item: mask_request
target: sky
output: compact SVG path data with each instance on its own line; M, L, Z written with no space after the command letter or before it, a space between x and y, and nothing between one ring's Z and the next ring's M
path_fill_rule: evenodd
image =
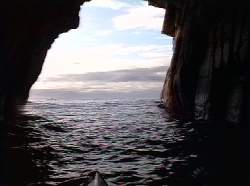
M172 39L165 35L161 34L161 30L165 11L162 9L149 6L144 0L93 0L82 6L80 14L80 24L79 28L60 35L48 52L43 69L38 81L33 87L31 92L31 96L39 96L67 98L73 97L78 98L84 97L89 98L93 97L132 96L159 96L162 87L167 69L169 65L172 54Z

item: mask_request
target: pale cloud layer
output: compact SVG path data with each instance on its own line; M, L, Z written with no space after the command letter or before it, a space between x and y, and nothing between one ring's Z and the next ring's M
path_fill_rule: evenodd
M161 30L164 18L164 12L166 12L162 9L157 8L144 4L144 6L134 7L128 8L126 12L128 13L113 18L113 22L116 29L119 30L141 29L148 30Z
M93 72L81 74L73 74L59 75L56 77L52 77L46 80L43 81L46 82L66 82L64 81L73 82L84 82L88 81L103 82L158 82L156 81L161 82L164 78L167 70L167 66L158 66L160 67L144 68L140 68L121 70L112 71L104 72Z
M41 75L40 79L43 79L47 77L56 76L62 74L81 74L85 72L92 72L109 71L123 69L129 69L143 67L145 68L150 67L162 66L164 65L169 66L170 60L171 62L172 46L170 45L144 45L132 46L124 44L106 44L108 45L96 46L80 47L71 51L68 47L61 49L56 52L49 51L47 59L43 68L44 73ZM58 53L63 54L58 56Z
M102 31L98 31L94 32L94 35L98 37L99 36L108 36L112 34L114 32L111 30L100 30Z
M97 91L116 92L127 92L136 91L157 90L160 92L161 87L162 87L165 76L167 69L164 65L159 67L149 68L141 68L126 70L119 70L107 72L96 72L81 74L70 74L62 75L44 80L39 82L35 85L34 89L50 90L55 88L59 90L68 90L80 92L93 92Z
M125 1L113 0L93 0L90 2L86 3L86 6L93 7L95 7L108 8L117 10L123 8L131 7L131 5L127 3L123 2Z

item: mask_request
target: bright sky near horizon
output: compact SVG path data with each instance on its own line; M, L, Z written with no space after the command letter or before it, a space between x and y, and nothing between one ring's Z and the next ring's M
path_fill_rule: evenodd
M172 38L161 34L161 30L165 11L162 9L149 6L144 0L93 0L83 5L80 14L80 25L78 29L60 35L48 52L42 72L37 83L33 86L33 90L53 90L76 91L84 93L99 92L109 92L156 91L160 91L162 86L167 68L169 65L172 54Z

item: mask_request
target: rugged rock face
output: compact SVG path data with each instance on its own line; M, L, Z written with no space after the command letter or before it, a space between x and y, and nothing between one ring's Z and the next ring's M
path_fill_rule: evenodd
M59 34L78 27L79 21L79 15L80 5L87 0L35 0L37 1L29 0L22 1L16 0L7 1L0 6L0 20L1 24L0 37L0 76L0 120L12 116L16 108L16 104L23 103L27 100L30 88L37 79L41 71L46 54L51 45L58 36Z
M166 79L162 93L162 99L168 111L174 115L189 119L202 120L217 120L235 122L249 123L250 97L249 87L250 82L249 73L250 66L249 55L249 30L250 26L249 21L249 8L244 1L235 2L221 1L208 1L190 0L182 1L178 0L172 1L168 1L152 0L151 3L157 6L166 8L166 15L163 29L163 33L167 34L174 37L175 45L174 52L170 68L167 74Z
M189 119L204 120L226 120L234 122L249 122L250 113L249 71L249 9L244 0L232 3L226 1L196 0L149 0L150 5L166 8L166 15L162 32L175 38L175 48L171 66L167 74L162 94L162 99L168 111L174 115ZM71 29L77 28L79 21L78 15L81 4L88 0L27 0L23 1L13 0L2 4L0 8L0 20L1 24L0 37L0 75L0 120L14 112L17 103L23 103L27 100L30 88L37 79L40 73L47 51L58 35Z

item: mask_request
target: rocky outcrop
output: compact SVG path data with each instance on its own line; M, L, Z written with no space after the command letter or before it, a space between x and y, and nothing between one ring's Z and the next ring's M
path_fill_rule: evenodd
M250 27L249 20L249 8L244 1L235 2L206 0L205 1L193 0L187 0L183 1L177 0L152 0L149 2L153 5L166 8L166 14L163 29L163 33L173 37L175 45L171 65L168 71L162 92L162 99L167 109L172 115L186 119L205 120L218 120L249 124L250 120L250 95L249 88L250 84L249 71L250 67L249 54L249 31Z
M10 116L12 118L17 104L25 102L28 97L30 88L37 79L40 73L48 50L58 35L71 29L77 28L79 23L79 15L80 6L85 0L35 0L26 0L22 1L18 0L13 0L9 1L5 1L0 8L0 21L1 25L0 34L0 82L0 120Z

